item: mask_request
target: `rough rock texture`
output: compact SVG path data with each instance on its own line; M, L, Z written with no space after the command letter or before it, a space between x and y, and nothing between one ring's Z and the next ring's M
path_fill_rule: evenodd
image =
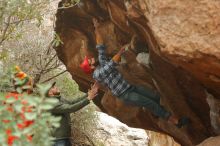
M103 146L148 146L149 144L149 139L147 133L144 131L146 130L135 128L131 128L126 125L122 123L118 120L106 114L101 112L97 112L98 119L97 129L97 133L96 137L105 145Z
M167 135L156 132L151 131L147 131L147 132L149 139L149 146L180 146L180 144L176 143L174 140L174 139Z
M219 146L220 144L220 136L215 136L217 137L211 137L207 139L198 145L196 146Z
M93 81L91 76L86 75L80 70L79 65L85 54L80 47L82 38L87 40L87 44L91 52L97 57L97 52L95 48L94 29L92 25L92 17L95 17L101 21L102 34L105 42L108 47L107 52L110 57L123 45L130 42L133 35L137 36L133 44L134 48L126 52L124 56L125 61L120 65L119 70L130 83L144 86L148 86L160 92L162 99L162 104L173 113L179 116L188 116L191 120L191 124L187 127L179 129L172 125L151 115L147 110L140 108L126 105L112 95L107 89L103 88L95 102L103 111L117 118L130 126L142 128L157 131L171 135L176 140L184 146L190 146L195 145L207 138L218 134L220 122L219 117L220 83L220 26L220 1L214 0L133 0L126 1L121 0L82 0L77 6L58 10L57 14L56 31L60 36L64 44L56 48L58 56L64 63L74 79L79 85L82 91L87 91ZM141 53L149 53L149 62L142 63L136 56ZM59 6L63 5L60 2Z

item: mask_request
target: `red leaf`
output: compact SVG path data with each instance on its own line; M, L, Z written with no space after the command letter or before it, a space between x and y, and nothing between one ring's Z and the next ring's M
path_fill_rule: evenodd
M3 118L2 122L5 123L9 123L11 121L9 120L4 120Z
M6 131L5 131L7 135L10 135L12 131L11 129L6 129Z
M7 111L13 112L13 108L10 106L11 107L7 107Z
M35 121L28 120L26 121L24 121L25 128L26 127L27 127L33 124L34 122Z
M24 105L28 103L26 100L22 100L21 103Z
M33 137L32 135L27 135L27 139L31 142Z
M24 124L22 123L18 123L17 126L19 129L23 129L24 128Z
M9 136L8 137L8 145L11 146L12 146L12 145L14 141L15 140L19 138L16 136L11 135Z

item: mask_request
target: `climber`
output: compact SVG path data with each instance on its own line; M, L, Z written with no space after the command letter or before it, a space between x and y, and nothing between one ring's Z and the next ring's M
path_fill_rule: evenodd
M90 100L94 99L97 95L98 88L97 83L96 83L91 86L91 90L89 90L87 94L74 100L68 100L61 97L59 89L55 86L55 83L53 83L51 87L47 92L47 96L51 98L56 98L60 101L59 102L51 111L52 114L56 116L61 116L60 127L53 130L52 135L55 139L54 142L55 142L53 146L71 146L71 140L70 142L71 134L71 123L70 114L79 110L84 107L90 103Z
M189 123L187 118L181 118L179 119L166 110L163 106L160 105L160 95L152 90L148 88L144 88L139 86L132 85L127 82L118 71L115 66L119 63L121 55L124 53L125 49L121 48L117 54L110 60L106 57L105 51L105 47L103 43L103 39L100 33L99 28L99 24L97 20L93 18L93 23L95 28L96 42L97 43L96 47L98 50L99 56L98 54L99 66L95 65L97 64L94 58L95 57L91 57L85 56L84 60L80 65L81 69L87 74L89 74L93 73L93 78L97 81L103 85L106 85L111 90L112 94L120 99L126 103L135 105L140 107L144 107L148 109L155 115L161 118L165 119L169 122L176 125L177 127L181 127ZM85 48L85 46L82 47Z

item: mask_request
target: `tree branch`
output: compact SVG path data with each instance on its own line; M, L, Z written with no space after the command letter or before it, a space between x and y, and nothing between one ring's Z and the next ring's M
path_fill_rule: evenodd
M52 58L51 57L49 61L48 61L44 67L46 69L48 66L56 56L56 53Z
M40 83L45 83L57 77L66 72L68 71L66 70L63 71L52 77L51 77L48 79Z
M8 28L9 28L12 15L10 15L7 20L7 23L5 29L4 28L3 33L1 37L2 37L0 42L0 46L7 37L6 36Z

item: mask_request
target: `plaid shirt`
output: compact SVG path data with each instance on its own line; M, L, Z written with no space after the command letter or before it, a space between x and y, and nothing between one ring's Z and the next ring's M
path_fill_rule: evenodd
M100 66L96 68L93 74L93 78L102 84L106 85L111 90L112 94L116 96L120 96L122 94L131 86L128 82L124 80L122 76L115 67L116 67L116 63L112 60L110 60L106 57L105 50L105 46L103 45L97 45L96 47L98 50L99 54L98 58L99 60Z

